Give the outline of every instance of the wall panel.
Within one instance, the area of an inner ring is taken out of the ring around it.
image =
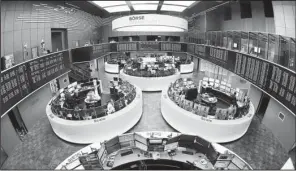
[[[1,145],[8,156],[12,153],[16,145],[20,143],[21,142],[10,120],[8,115],[6,115],[2,118],[1,119]]]
[[[47,104],[52,97],[52,96],[49,84],[47,84],[42,88],[37,91],[28,97],[22,102],[17,105],[23,120],[29,132],[32,128],[36,122],[37,121],[44,117],[46,120],[46,116],[45,109]]]
[[[293,114],[286,110],[286,108],[281,105],[276,101],[272,98],[270,98],[270,100],[262,122],[265,126],[267,126],[278,139],[286,150],[288,152],[291,148],[295,141],[295,134],[296,136],[295,127],[295,117]],[[285,116],[284,120],[283,121],[278,118],[279,112],[282,112]]]

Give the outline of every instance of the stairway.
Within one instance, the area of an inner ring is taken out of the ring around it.
[[[77,81],[86,81],[90,80],[91,76],[90,71],[88,71],[88,70],[81,67],[73,63],[71,66],[71,72],[69,74],[70,81],[71,83]]]

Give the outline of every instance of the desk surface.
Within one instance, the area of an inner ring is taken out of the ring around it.
[[[202,169],[214,169],[214,168],[212,164],[207,158],[204,154],[200,153],[195,153],[192,155],[182,153],[182,151],[178,150],[177,149],[174,156],[171,156],[167,153],[169,152],[149,152],[152,153],[158,153],[160,154],[159,159],[161,159],[172,160],[186,163],[186,161],[188,161],[196,164],[196,166]],[[145,160],[150,159],[154,159],[147,156],[145,156],[143,151],[137,148],[132,148],[133,152],[132,154],[124,156],[121,156],[121,152],[120,151],[115,155],[114,159],[114,163],[112,167],[112,168],[134,161]],[[103,163],[104,168],[108,169],[112,169],[106,165],[108,161],[105,161],[104,165]],[[203,164],[201,163],[205,161],[207,161]]]

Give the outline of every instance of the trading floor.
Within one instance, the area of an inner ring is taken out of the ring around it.
[[[32,130],[27,134],[22,143],[18,144],[13,153],[4,163],[2,169],[44,169],[54,169],[64,160],[73,153],[86,146],[87,145],[79,145],[66,142],[56,136],[51,127],[46,115],[37,122]],[[261,123],[257,117],[254,117],[246,134],[240,139],[233,142],[222,144],[222,145],[238,154],[255,169],[280,169],[282,167],[289,157],[279,142],[269,129]],[[154,131],[176,131],[171,127],[170,127],[162,117],[160,109],[160,100],[161,92],[143,92],[143,114],[139,122],[130,130],[127,132]],[[100,58],[97,76],[105,82],[117,74],[109,74],[105,73],[103,59]],[[247,86],[247,83],[241,83],[237,77],[232,77],[231,84],[239,88],[243,88]],[[202,78],[204,74],[195,72],[192,74],[186,74],[181,77],[187,77],[192,75],[193,80],[196,82]],[[103,87],[103,91],[108,91],[108,85],[104,84]],[[44,113],[44,111],[40,111],[40,113]]]

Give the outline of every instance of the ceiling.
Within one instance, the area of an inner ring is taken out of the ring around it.
[[[141,14],[153,13],[162,14],[166,14],[182,16],[190,16],[206,10],[224,2],[222,1],[204,1],[206,0],[198,1],[167,1],[161,0],[159,1],[96,1],[100,3],[95,4],[95,1],[66,1],[68,5],[68,3],[75,6],[81,10],[100,17],[105,18],[112,16],[124,15]],[[123,6],[128,11],[114,12],[116,6]]]

